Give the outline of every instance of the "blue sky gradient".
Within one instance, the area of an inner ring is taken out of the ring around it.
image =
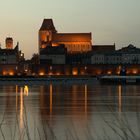
[[[140,48],[140,20],[139,16],[140,6],[140,0],[0,0],[0,40],[3,49],[5,46],[5,37],[9,36],[13,37],[14,41],[14,46],[18,40],[20,44],[20,48],[25,54],[26,58],[31,58],[33,53],[37,53],[38,49],[38,31],[41,25],[44,18],[53,18],[55,26],[58,32],[92,32],[93,44],[111,44],[116,43],[117,49],[126,46],[131,43]]]

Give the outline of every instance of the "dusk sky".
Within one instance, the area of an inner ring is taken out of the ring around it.
[[[3,49],[5,46],[5,38],[9,36],[14,38],[14,46],[19,40],[20,48],[25,54],[25,58],[31,58],[32,54],[38,52],[38,31],[41,25],[44,18],[51,18],[54,20],[54,24],[58,32],[92,32],[93,44],[113,44],[115,41],[117,49],[126,46],[131,43],[140,48],[140,20],[139,16],[140,8],[140,0],[0,0],[0,41]]]

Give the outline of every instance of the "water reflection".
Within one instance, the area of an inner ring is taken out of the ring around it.
[[[23,116],[24,110],[24,105],[23,92],[23,87],[21,87],[20,90],[20,129],[21,133],[24,126],[24,114]]]
[[[16,85],[16,113],[18,109],[18,85]]]
[[[50,121],[52,118],[52,111],[53,107],[52,109],[53,99],[53,87],[51,82],[50,85]]]
[[[87,95],[88,91],[87,86],[85,83],[85,117],[87,117]]]
[[[57,115],[61,114],[62,115],[73,115],[72,117],[79,115],[78,116],[77,120],[78,119],[86,116],[87,118],[88,110],[91,109],[89,105],[88,107],[88,86],[87,84],[81,85],[65,85],[65,89],[62,85],[62,87],[59,85],[55,85],[54,83],[50,83],[49,85],[44,86],[40,86],[40,96],[39,94],[40,102],[40,107],[41,117],[45,120],[49,115],[50,120],[51,120],[55,119]]]
[[[122,112],[122,85],[119,85],[118,88],[118,108],[119,110],[117,111]]]
[[[127,85],[126,86],[118,85],[104,85],[89,83],[56,83],[50,82],[45,85],[33,86],[28,87],[28,85],[21,86],[17,85],[11,86],[2,86],[0,89],[0,109],[0,119],[5,111],[5,118],[3,128],[5,132],[10,131],[6,124],[10,125],[12,131],[12,135],[14,135],[13,132],[16,123],[15,119],[17,115],[19,128],[21,135],[25,132],[26,125],[28,125],[30,133],[31,139],[39,139],[38,133],[40,133],[43,140],[44,138],[44,131],[48,130],[48,125],[53,128],[56,135],[60,140],[66,140],[65,133],[67,129],[72,133],[75,128],[76,134],[80,137],[79,140],[85,140],[86,133],[85,130],[87,128],[87,124],[91,128],[93,133],[96,131],[99,135],[103,134],[102,127],[108,130],[108,128],[102,118],[110,121],[111,122],[118,121],[118,113],[120,118],[124,118],[122,116],[125,112],[128,119],[131,123],[132,127],[137,126],[133,124],[136,122],[135,116],[134,118],[136,112],[139,112],[140,104],[140,86],[135,85],[131,86]],[[117,119],[113,119],[115,118],[111,117],[116,115]],[[14,134],[19,138],[18,133]],[[111,110],[107,109],[111,106]],[[108,134],[111,134],[110,130]],[[4,135],[8,137],[10,135]],[[128,115],[127,113],[132,113]],[[48,135],[51,133],[47,133]],[[136,128],[133,129],[136,130]]]
[[[29,90],[29,89],[28,85],[25,85],[24,88],[24,95],[27,96],[28,96]]]
[[[21,90],[19,91],[20,97],[20,121],[19,119],[20,123],[20,130],[22,133],[24,126],[25,128],[24,124],[25,126],[25,122],[23,122],[27,120],[25,120],[27,116],[26,115],[25,107],[24,100],[24,96],[28,96],[29,88],[26,84],[25,86],[18,88]],[[16,111],[17,109],[18,98],[17,100],[18,96],[17,95],[18,87],[16,84]]]

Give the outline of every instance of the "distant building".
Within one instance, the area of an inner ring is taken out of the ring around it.
[[[6,47],[6,49],[13,49],[13,39],[11,37],[7,37],[5,41]]]
[[[138,48],[137,48],[131,44],[126,47],[121,48],[123,49],[118,50],[118,52],[122,54],[122,64],[140,64],[140,49]]]
[[[13,49],[0,49],[0,64],[18,64],[21,58],[21,55],[20,57],[21,53],[19,50],[18,46],[17,46]]]
[[[115,52],[105,53],[104,56],[104,64],[108,64],[112,65],[113,63],[113,65],[118,64],[122,64],[122,54],[118,52],[114,51]]]
[[[86,52],[88,53],[80,53],[72,54],[68,53],[66,57],[66,64],[71,65],[71,64],[78,65],[76,64],[80,65],[84,65],[91,64],[91,52]]]
[[[105,55],[102,53],[92,53],[91,60],[91,64],[105,64]]]
[[[44,20],[41,27],[39,31],[39,51],[44,48],[45,48],[49,45],[55,47],[59,46],[60,44],[64,44],[67,49],[68,53],[78,53],[87,52],[92,50],[92,34],[90,33],[57,33],[57,32],[53,23],[52,19],[44,19]]]
[[[18,73],[18,70],[20,62],[24,60],[24,54],[20,52],[22,51],[19,50],[19,46],[18,42],[16,46],[13,50],[12,46],[13,48],[13,39],[11,38],[6,38],[6,48],[4,49],[0,48],[0,75],[13,75]]]
[[[113,65],[118,64],[127,65],[132,64],[130,65],[135,64],[140,64],[140,49],[130,44],[128,47],[125,47],[119,50],[107,52],[105,51],[107,50],[103,51],[97,51],[97,52],[93,50],[93,52],[91,58],[91,64],[115,64]]]
[[[112,60],[114,64],[114,55],[111,57],[110,55],[114,54],[115,50],[115,44],[112,45],[93,45],[92,48],[91,63],[92,64],[105,64],[112,63]],[[112,58],[113,56],[113,60]]]

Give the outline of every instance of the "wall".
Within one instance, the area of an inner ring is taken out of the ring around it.
[[[52,55],[49,54],[45,55],[40,55],[40,59],[48,60],[52,60],[52,64],[61,64],[59,65],[64,64],[65,64],[65,55]]]

